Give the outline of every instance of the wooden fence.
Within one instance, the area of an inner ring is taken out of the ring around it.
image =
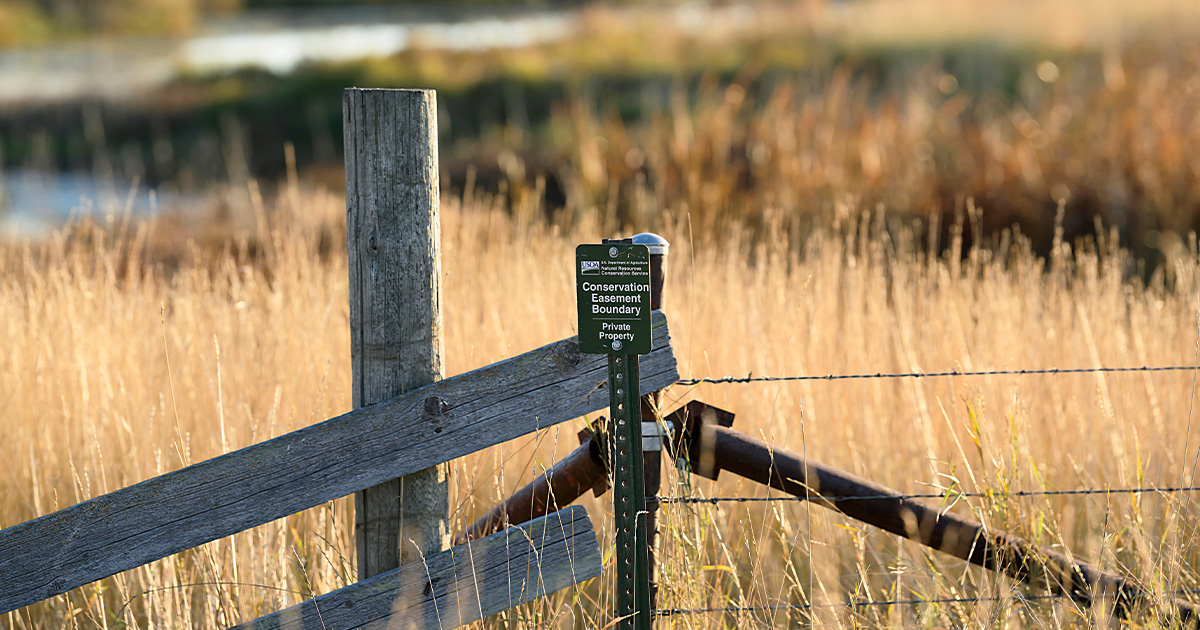
[[[477,370],[428,385],[386,401],[116,491],[0,531],[0,614],[167,556],[351,494],[363,489],[608,407],[606,359],[602,356],[581,354],[573,337]],[[665,316],[655,312],[654,352],[642,357],[641,386],[645,392],[661,389],[679,380]]]
[[[600,556],[594,531],[583,507],[572,507],[483,539],[472,545],[464,545],[426,557],[423,562],[414,562],[242,625],[255,630],[279,629],[384,627],[389,628],[455,628],[532,600],[600,574]]]
[[[581,353],[573,337],[468,373],[417,387],[375,402],[356,392],[356,403],[372,403],[327,421],[175,471],[0,531],[0,615],[170,555],[420,471],[608,406],[606,358]],[[402,627],[455,627],[600,574],[600,557],[591,524],[581,508],[445,551],[433,550],[416,563],[382,570],[356,584],[253,622],[258,627],[299,627],[310,617],[328,628],[397,623]],[[400,194],[378,193],[380,202],[350,238],[352,265],[358,255],[364,290],[352,321],[352,340],[362,340],[362,352],[385,359],[403,356],[402,349],[380,346],[375,335],[387,333],[371,315],[399,305],[371,294],[370,281],[414,274],[398,286],[434,286],[424,300],[440,309],[438,248],[425,247],[435,260],[423,266],[381,267],[373,252],[402,249],[406,243],[384,241],[389,213],[426,212],[436,219],[436,196],[426,195],[417,203],[402,189],[413,182],[404,160],[436,164],[436,142],[414,155],[410,144],[374,142],[397,150],[400,167],[377,157],[367,160],[376,172],[348,187],[348,207],[364,185],[399,188]],[[640,387],[643,392],[657,391],[679,380],[665,316],[654,313],[653,351],[641,359]],[[424,320],[424,333],[405,322],[386,320],[440,354],[440,314]],[[371,138],[347,138],[347,155],[358,152],[357,164],[371,149]],[[440,371],[440,356],[421,365],[433,377]],[[418,236],[426,240],[437,237],[435,230]],[[366,378],[385,378],[377,371]]]

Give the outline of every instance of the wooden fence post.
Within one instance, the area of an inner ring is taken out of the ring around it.
[[[669,440],[670,436],[664,434],[665,423],[660,423],[662,395],[661,390],[642,395],[639,417],[642,423],[644,488],[646,499],[646,514],[645,521],[647,533],[649,588],[650,606],[656,609],[658,605],[658,565],[657,560],[658,538],[657,514],[659,509],[658,496],[661,489],[662,467],[661,461],[664,438]],[[640,233],[631,238],[634,243],[648,246],[650,257],[651,291],[651,310],[662,310],[666,268],[666,259],[669,249],[669,241],[655,233]]]
[[[344,120],[353,404],[357,408],[380,402],[443,377],[438,158],[436,93],[431,90],[367,90],[351,88],[344,91],[343,108]],[[358,574],[362,580],[448,547],[448,466],[443,464],[355,493]]]

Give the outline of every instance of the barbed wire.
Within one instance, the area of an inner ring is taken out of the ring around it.
[[[689,497],[681,496],[647,497],[648,501],[655,500],[659,505],[676,504],[714,504],[726,502],[737,503],[770,502],[797,502],[809,500],[819,500],[837,502],[890,499],[949,499],[972,498],[994,498],[1073,495],[1101,495],[1124,494],[1192,492],[1200,491],[1200,486],[1150,487],[1064,490],[968,492],[901,494],[886,494],[839,497],[824,496],[815,491],[810,497],[789,496],[769,497]]]
[[[1200,365],[1169,365],[1167,366],[1138,366],[1075,368],[1019,369],[989,370],[952,370],[933,372],[866,373],[848,374],[775,376],[753,376],[752,373],[744,377],[727,376],[721,377],[706,377],[681,379],[675,384],[687,386],[703,384],[717,384],[795,381],[873,379],[960,377],[1013,375],[1042,375],[1098,373],[1149,372],[1188,371],[1200,370]]]
[[[656,609],[653,615],[663,617],[678,615],[697,614],[751,612],[775,612],[781,610],[805,610],[839,608],[862,608],[901,605],[962,603],[977,603],[986,601],[1062,599],[1072,597],[1067,593],[1035,595],[1026,595],[1014,592],[1010,596],[970,597],[922,598],[848,602],[824,604],[783,604],[756,606],[733,606],[694,608],[690,609],[674,608]]]
[[[980,370],[948,370],[933,372],[914,372],[773,376],[734,376],[687,378],[678,380],[676,384],[687,386],[706,384],[738,384],[762,382],[816,381],[958,377],[1048,375],[1102,373],[1159,372],[1198,371],[1200,365],[1168,365],[1164,366],[1130,366],[1110,367]],[[1088,495],[1101,495],[1193,492],[1200,491],[1200,486],[1177,486],[1173,487],[1093,488],[1071,490],[1039,490],[864,495],[849,497],[828,497],[815,493],[809,497],[687,497],[683,496],[647,497],[647,503],[667,504],[699,504],[777,502],[796,502],[810,500],[821,500],[835,503],[853,501],[892,499],[945,499]],[[681,608],[665,608],[652,611],[655,617],[717,613],[771,612],[782,610],[810,610],[820,608],[857,608],[902,605],[949,604],[1009,601],[1016,603],[1045,600],[1078,599],[1070,593],[1028,594],[1013,591],[1004,596],[921,598],[847,602],[836,604],[798,604],[755,606],[730,606],[687,609]],[[1173,591],[1178,595],[1200,593],[1200,589]]]
[[[1076,596],[1070,593],[1024,594],[1017,591],[1011,591],[1003,596],[993,596],[921,598],[864,601],[822,604],[782,604],[759,606],[735,606],[692,608],[665,608],[653,610],[653,614],[658,617],[697,614],[752,612],[773,612],[781,610],[805,610],[839,608],[862,608],[901,605],[971,603],[1009,601],[1016,603],[1035,601],[1070,599],[1075,600]],[[1183,595],[1200,593],[1200,589],[1183,589],[1170,592],[1175,595]],[[1098,593],[1094,599],[1110,599],[1118,595],[1112,594]]]

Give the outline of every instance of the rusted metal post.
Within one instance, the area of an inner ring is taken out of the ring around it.
[[[989,531],[975,521],[908,498],[897,491],[828,466],[730,429],[734,414],[694,400],[663,418],[671,431],[672,452],[685,458],[692,472],[715,480],[722,469],[813,502],[894,534],[1055,593],[1062,593],[1087,606],[1099,601],[1111,602],[1115,614],[1124,615],[1134,603],[1154,604],[1153,597],[1128,577],[1105,571],[1049,548],[1038,548],[1003,531]],[[473,525],[460,538],[482,536],[504,527],[501,523],[516,524],[558,509],[594,486],[601,492],[605,472],[598,448],[604,441],[587,438],[583,446]],[[1175,597],[1167,600],[1177,616],[1189,627],[1200,627],[1200,613],[1187,601]],[[647,492],[647,503],[658,503]]]
[[[658,496],[661,489],[661,478],[662,470],[661,457],[664,441],[670,439],[666,432],[668,425],[659,421],[662,396],[661,390],[642,396],[640,408],[643,440],[643,469],[646,500],[646,532],[648,548],[649,594],[651,608],[657,607],[657,528]],[[651,291],[651,310],[661,310],[663,303],[663,291],[669,242],[664,238],[654,233],[641,233],[632,238],[633,243],[647,245],[650,255]]]
[[[998,530],[988,531],[978,522],[905,497],[896,491],[804,457],[714,423],[708,422],[689,426],[688,456],[693,472],[713,479],[722,469],[841,512],[855,519],[991,570],[1001,571],[1015,579],[1064,595],[1089,606],[1098,601],[1110,602],[1116,614],[1122,616],[1137,602],[1153,605],[1153,597],[1129,577],[1108,572],[1049,548],[1038,548],[1021,539]],[[1200,618],[1192,604],[1177,598],[1167,600],[1184,623],[1196,628]]]
[[[484,537],[509,527],[527,522],[566,507],[590,489],[595,490],[598,497],[607,487],[607,475],[599,441],[589,432],[581,434],[582,442],[581,446],[561,460],[545,473],[516,492],[479,519],[467,529],[455,536],[454,545]]]

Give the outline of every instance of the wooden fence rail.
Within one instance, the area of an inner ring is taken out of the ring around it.
[[[577,505],[468,544],[460,545],[245,624],[239,628],[258,630],[300,630],[304,628],[431,628],[450,630],[600,575],[601,559],[596,536],[585,510]]]
[[[115,491],[31,521],[0,530],[0,613],[8,612],[126,570],[350,494],[386,480],[396,478],[607,407],[605,356],[581,354],[573,337],[468,373],[453,377],[303,429]],[[679,380],[665,316],[655,311],[653,353],[641,357],[641,391],[661,390]]]

